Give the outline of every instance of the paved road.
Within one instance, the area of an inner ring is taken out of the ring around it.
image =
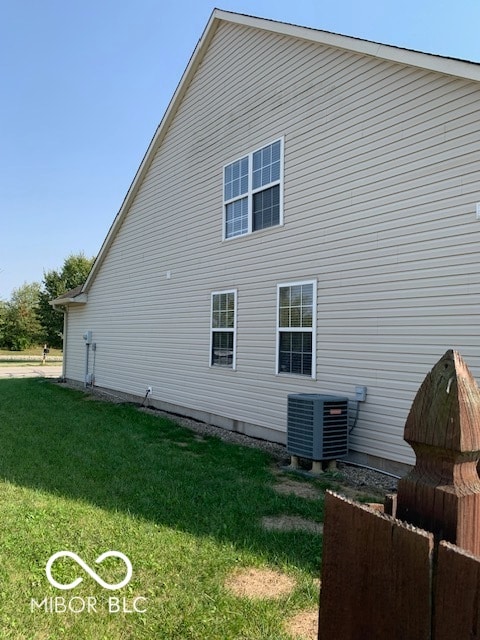
[[[62,374],[62,365],[47,365],[43,366],[39,364],[35,365],[0,365],[0,379],[5,378],[20,378],[33,377],[56,378],[60,377]]]

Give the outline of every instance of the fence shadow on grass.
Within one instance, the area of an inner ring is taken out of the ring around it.
[[[215,438],[200,438],[194,433],[168,420],[147,414],[132,406],[93,401],[90,396],[44,380],[0,380],[0,478],[18,485],[39,489],[70,498],[81,499],[104,509],[122,511],[199,536],[210,536],[262,554],[273,562],[286,561],[316,572],[320,566],[321,536],[306,532],[275,532],[263,530],[259,522],[263,516],[286,513],[319,519],[323,512],[323,500],[311,501],[292,496],[280,496],[271,489],[270,457],[264,452],[223,442]]]

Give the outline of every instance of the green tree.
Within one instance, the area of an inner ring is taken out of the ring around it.
[[[25,349],[38,342],[41,336],[41,326],[37,314],[39,302],[40,288],[40,284],[35,282],[28,284],[26,283],[13,291],[11,298],[8,302],[2,304],[1,317],[2,325],[0,333],[1,333],[2,345],[7,348],[16,351]]]
[[[44,273],[37,314],[42,327],[42,341],[53,347],[62,348],[63,314],[53,309],[49,302],[70,290],[84,283],[93,264],[94,258],[88,258],[82,253],[69,255],[65,260],[61,270],[51,270]]]

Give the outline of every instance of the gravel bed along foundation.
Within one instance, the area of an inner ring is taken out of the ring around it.
[[[263,450],[273,456],[283,470],[288,470],[290,458],[284,445],[262,440],[199,421],[146,406],[139,405],[140,410],[159,416],[164,416],[193,431],[200,435],[214,436],[226,441]],[[367,493],[383,494],[396,492],[398,479],[395,477],[377,470],[341,461],[337,461],[337,471],[329,471],[326,477],[331,478],[333,482],[355,489],[362,493]],[[113,392],[93,388],[85,390],[101,400],[117,403],[125,403],[125,399]],[[306,470],[300,469],[298,474],[314,477]]]

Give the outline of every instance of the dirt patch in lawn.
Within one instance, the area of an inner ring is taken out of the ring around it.
[[[321,498],[321,491],[310,483],[298,481],[288,477],[277,476],[278,483],[273,486],[273,488],[277,493],[285,495],[295,495],[302,498],[311,499],[315,500]]]
[[[313,609],[300,612],[286,622],[285,629],[292,637],[304,640],[317,640],[318,634],[318,616],[319,614],[318,609]]]
[[[320,523],[297,516],[287,515],[282,515],[278,516],[267,516],[262,518],[261,522],[263,527],[268,530],[289,531],[306,531],[314,533],[323,533],[323,523]]]
[[[296,585],[295,579],[276,571],[269,569],[261,569],[252,567],[236,571],[228,577],[225,583],[226,588],[236,596],[261,599],[266,598],[280,598],[292,592]]]

